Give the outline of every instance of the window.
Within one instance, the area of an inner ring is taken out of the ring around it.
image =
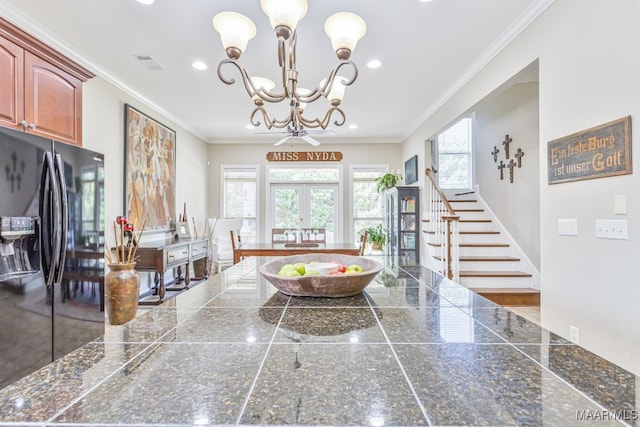
[[[104,204],[98,202],[103,199],[104,193],[104,168],[100,165],[93,165],[81,167],[80,188],[81,199],[80,203],[81,214],[80,216],[81,220],[80,229],[77,231],[83,245],[96,244],[98,245],[104,243],[103,238],[102,225],[105,219],[104,210]]]
[[[375,179],[387,172],[387,168],[373,166],[369,167],[363,166],[357,166],[352,168],[351,172],[352,190],[352,216],[353,220],[352,227],[354,243],[358,241],[360,231],[371,226],[382,224],[384,219],[383,200],[377,192]]]
[[[223,196],[223,217],[228,219],[235,218],[241,218],[244,220],[240,234],[243,241],[248,242],[255,242],[257,234],[257,217],[258,195],[257,191],[258,167],[238,167],[222,166],[223,186],[222,194]]]
[[[473,122],[471,117],[467,117],[462,119],[437,136],[436,138],[437,148],[437,165],[438,171],[437,175],[439,184],[442,189],[461,190],[471,190],[473,185],[472,172]]]

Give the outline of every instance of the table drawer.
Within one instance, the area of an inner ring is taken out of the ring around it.
[[[187,245],[173,248],[165,250],[165,257],[166,255],[165,263],[167,267],[170,267],[177,264],[183,264],[189,261],[189,246]]]
[[[193,258],[197,258],[206,256],[208,251],[208,244],[207,240],[202,242],[198,242],[191,245],[191,257]]]

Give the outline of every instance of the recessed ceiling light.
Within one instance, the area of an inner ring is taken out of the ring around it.
[[[350,129],[356,129],[358,128],[357,124],[351,124],[347,127]]]
[[[432,0],[418,0],[421,2],[429,2]]]
[[[208,68],[207,64],[201,61],[196,61],[192,63],[192,67],[198,70],[205,70]]]
[[[375,69],[380,67],[381,65],[381,61],[377,59],[372,59],[366,64],[368,68]]]
[[[154,0],[135,0],[138,2],[145,5],[150,5],[154,3],[156,1]]]

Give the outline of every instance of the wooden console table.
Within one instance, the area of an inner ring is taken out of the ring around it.
[[[208,275],[207,267],[208,239],[169,239],[155,242],[143,243],[138,248],[137,254],[139,258],[136,265],[136,271],[153,271],[155,287],[152,294],[159,296],[156,301],[142,300],[138,304],[145,305],[158,305],[163,302],[167,290],[177,291],[187,289],[191,280],[189,266],[193,261],[204,260],[204,277],[193,277],[197,280],[207,279]],[[178,268],[178,277],[170,283],[165,284],[164,274],[171,268]],[[168,288],[167,284],[178,285],[182,283],[182,287],[174,287]],[[184,267],[184,277],[182,277],[182,267]]]

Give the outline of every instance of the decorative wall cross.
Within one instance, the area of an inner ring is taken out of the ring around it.
[[[494,161],[495,162],[497,162],[497,154],[501,151],[497,148],[498,147],[494,145],[494,150],[490,153],[493,155]]]
[[[500,173],[500,180],[503,180],[504,178],[504,174],[503,170],[506,166],[502,160],[500,160],[499,165],[496,167],[499,169]]]
[[[517,164],[518,168],[521,168],[521,160],[525,153],[523,152],[521,148],[518,148],[516,154],[513,156],[517,158]]]
[[[11,157],[12,163],[12,167],[9,163],[5,167],[6,179],[11,182],[11,191],[13,194],[17,183],[17,189],[20,190],[22,177],[22,174],[24,174],[26,164],[24,160],[20,160],[20,170],[18,170],[18,158],[15,152],[13,152]]]
[[[516,164],[513,159],[510,159],[510,161],[508,165],[507,166],[509,169],[509,177],[510,183],[513,183],[514,176],[513,171],[514,173],[514,168],[516,165]]]
[[[508,134],[506,136],[505,134],[505,139],[506,140],[502,141],[502,145],[504,145],[505,149],[505,159],[509,159],[509,145],[512,141],[512,137],[511,139]]]

